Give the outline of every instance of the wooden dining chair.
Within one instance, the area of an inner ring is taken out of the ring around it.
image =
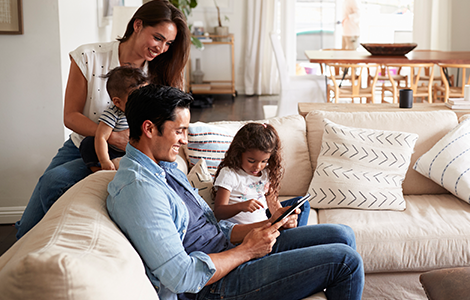
[[[421,74],[420,79],[420,81],[427,82],[429,81],[430,72],[430,68],[428,67],[427,67],[423,69],[424,73],[423,71],[424,74]],[[443,86],[444,84],[443,78],[446,78],[439,75],[433,74],[433,81],[434,85],[438,84],[438,83]],[[436,50],[418,49],[413,51],[416,53],[417,52],[425,52],[442,53],[445,51]],[[453,81],[453,76],[450,77],[451,81],[452,83]],[[433,92],[433,96],[436,100],[434,91]]]
[[[381,92],[382,99],[382,103],[385,103],[385,94],[387,83],[391,83],[389,84],[392,85],[390,78],[391,75],[396,85],[398,90],[402,86],[407,86],[408,76],[406,75],[402,75],[401,72],[402,68],[399,66],[398,67],[394,66],[388,66],[387,64],[383,64],[379,66],[379,74],[377,79],[377,83],[382,83],[378,88]],[[371,74],[368,70],[368,84],[370,85],[374,78],[374,74]],[[397,95],[393,93],[393,89],[389,89],[392,93],[392,102],[397,104]]]
[[[331,76],[335,76],[336,79],[340,81],[343,80],[350,80],[349,69],[349,68],[343,69],[339,67],[335,67],[332,74],[331,68],[330,70],[326,64],[327,63],[319,63],[320,67],[321,74],[327,76],[327,77]],[[355,51],[357,50],[351,49],[329,48],[322,48],[324,49],[320,49],[320,51]],[[330,80],[328,83],[327,81],[327,95],[330,95],[333,86]],[[330,101],[329,99],[326,101]]]
[[[352,102],[354,102],[354,98],[360,98],[361,103],[362,98],[366,98],[366,103],[374,103],[374,97],[375,87],[379,73],[377,64],[351,64],[331,63],[327,63],[327,65],[330,70],[329,78],[332,84],[331,88],[329,88],[329,92],[333,94],[332,96],[328,93],[328,97],[334,98],[334,102],[338,103],[340,98],[351,98]],[[362,87],[363,69],[375,68],[375,74],[371,83],[365,87]],[[338,79],[333,75],[335,68],[343,69],[344,70],[348,69],[349,78],[343,77],[345,78]]]
[[[391,87],[384,87],[385,90],[391,91],[394,98],[394,103],[398,102],[398,89],[411,89],[413,92],[413,97],[415,101],[417,97],[418,98],[422,98],[423,103],[425,98],[427,98],[427,102],[432,103],[433,101],[433,95],[434,63],[415,63],[411,64],[388,64],[387,67],[395,67],[410,68],[410,72],[409,79],[406,87],[399,87],[395,81],[392,76],[388,76],[392,85]],[[426,83],[422,82],[421,77],[424,72],[424,68],[429,68],[429,75],[428,79]]]
[[[442,99],[443,102],[447,102],[449,98],[464,98],[464,89],[465,85],[470,85],[470,76],[467,80],[466,75],[466,69],[470,69],[470,64],[447,64],[439,63],[438,65],[440,69],[441,77],[444,78],[443,85],[435,85],[435,99]],[[458,69],[461,77],[460,83],[459,81],[460,86],[455,86],[451,79],[453,79],[452,75],[448,75],[448,69]],[[449,80],[446,78],[449,77]]]

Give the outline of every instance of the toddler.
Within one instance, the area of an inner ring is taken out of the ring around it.
[[[137,88],[147,83],[147,78],[141,69],[128,66],[120,66],[111,70],[103,77],[108,79],[106,86],[107,91],[113,103],[106,109],[100,117],[97,130],[94,137],[86,137],[81,143],[79,149],[82,158],[91,171],[95,172],[99,170],[116,170],[116,167],[112,160],[124,155],[126,152],[107,143],[110,136],[113,131],[120,131],[128,129],[127,120],[124,113],[128,95]]]

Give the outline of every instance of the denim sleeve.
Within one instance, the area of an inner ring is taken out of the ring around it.
[[[177,200],[165,184],[142,181],[135,181],[122,188],[114,195],[108,196],[108,210],[112,218],[118,225],[133,245],[142,258],[151,274],[168,289],[175,293],[191,292],[196,293],[201,290],[216,271],[215,267],[209,256],[201,252],[194,252],[188,255],[182,244],[183,232],[187,225],[188,219],[185,205],[181,200]]]

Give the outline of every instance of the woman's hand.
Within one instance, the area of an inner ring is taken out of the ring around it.
[[[129,129],[117,132],[113,131],[110,136],[108,140],[108,143],[124,151],[125,151],[127,143],[129,142]]]

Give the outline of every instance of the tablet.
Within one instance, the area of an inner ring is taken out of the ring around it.
[[[295,211],[295,209],[299,208],[301,206],[310,198],[310,194],[308,192],[307,194],[298,200],[295,204],[291,206],[276,220],[272,223],[274,224],[287,217]]]

